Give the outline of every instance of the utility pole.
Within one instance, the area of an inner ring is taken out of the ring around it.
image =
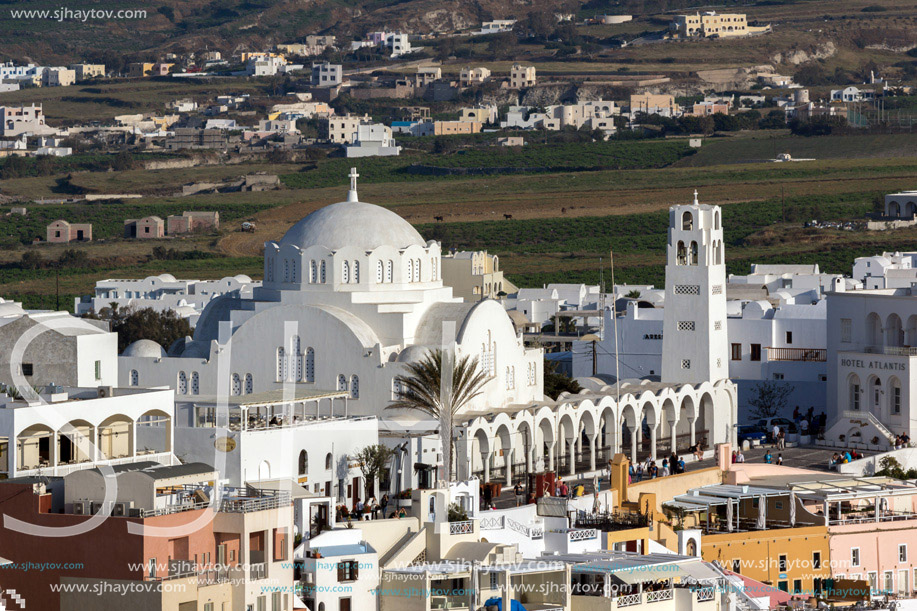
[[[56,274],[56,301],[55,310],[58,311],[60,310],[60,292],[59,287],[60,265],[61,265],[59,261],[55,268]]]

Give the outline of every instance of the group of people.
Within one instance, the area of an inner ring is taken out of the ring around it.
[[[909,447],[909,443],[910,439],[906,432],[903,432],[899,435],[895,436],[894,446],[895,450],[904,448]]]
[[[673,452],[669,457],[665,458],[661,461],[661,466],[658,466],[655,460],[648,458],[645,463],[631,464],[629,468],[629,483],[641,481],[645,478],[650,479],[683,473],[685,472],[686,468],[684,459],[679,457]]]
[[[345,505],[341,505],[337,507],[337,520],[361,520],[378,519],[380,515],[385,518],[387,508],[390,503],[389,494],[384,494],[378,502],[374,495],[364,503],[360,498],[356,500],[351,510]],[[391,518],[399,518],[406,517],[406,512],[404,508],[400,508],[393,511],[388,517]]]
[[[858,453],[855,449],[849,450],[840,453],[835,452],[829,462],[829,466],[833,467],[840,464],[845,464],[865,457],[862,453]]]
[[[767,450],[763,458],[764,463],[769,464],[783,465],[783,459],[782,454],[778,453],[776,461],[774,459],[770,451],[771,450]],[[744,463],[744,456],[742,461]]]
[[[827,417],[825,411],[817,415],[814,412],[814,407],[810,406],[804,414],[797,405],[794,410],[793,415],[793,420],[802,435],[816,434],[826,426]]]
[[[741,450],[732,450],[732,464],[741,463],[745,463],[745,457]]]

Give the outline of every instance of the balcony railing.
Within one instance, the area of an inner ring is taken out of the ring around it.
[[[863,352],[873,354],[881,354],[893,356],[917,356],[917,347],[906,346],[873,345],[864,348]]]
[[[250,579],[254,581],[255,580],[261,580],[266,578],[266,563],[254,563],[250,565]]]
[[[467,521],[449,522],[449,534],[454,535],[473,534],[474,530],[474,524],[471,520]]]
[[[704,602],[713,600],[715,595],[715,591],[713,587],[707,587],[696,590],[696,596],[697,602]]]
[[[827,350],[815,348],[781,348],[767,347],[767,361],[774,361],[811,362],[827,362]]]
[[[618,608],[637,605],[642,603],[642,593],[634,593],[620,596],[616,600],[616,605]]]
[[[594,529],[577,529],[568,531],[569,541],[572,542],[576,542],[596,539],[598,536],[598,530]]]
[[[651,603],[673,599],[674,594],[674,590],[670,589],[666,589],[662,590],[651,591],[646,593],[646,603]]]
[[[485,517],[480,519],[479,524],[479,530],[499,530],[505,528],[505,516],[501,516]]]
[[[506,527],[513,531],[518,533],[530,539],[536,540],[544,538],[544,530],[542,526],[527,526],[507,517],[505,520]]]

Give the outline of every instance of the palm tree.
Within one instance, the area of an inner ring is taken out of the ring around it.
[[[400,383],[402,390],[399,398],[385,409],[405,409],[419,411],[435,418],[439,421],[439,430],[443,451],[444,473],[447,480],[451,479],[451,469],[453,446],[453,427],[455,416],[470,401],[482,393],[482,388],[488,377],[478,366],[478,359],[466,355],[460,358],[452,367],[451,385],[443,383],[443,371],[449,367],[454,358],[452,354],[446,354],[445,364],[443,349],[428,350],[424,357],[417,362],[408,364],[409,375],[398,375],[395,380]]]

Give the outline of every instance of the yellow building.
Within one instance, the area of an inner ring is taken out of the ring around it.
[[[691,15],[677,15],[671,27],[678,38],[699,38],[718,37],[722,38],[744,36],[750,34],[745,14],[718,14],[713,11]]]
[[[535,86],[536,82],[536,68],[533,66],[527,66],[519,64],[513,64],[510,75],[510,88],[519,89]]]

